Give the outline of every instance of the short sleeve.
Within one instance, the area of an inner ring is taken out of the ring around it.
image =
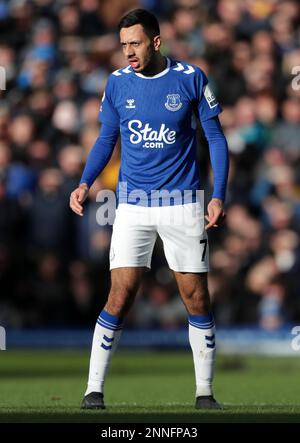
[[[209,86],[208,80],[205,74],[199,69],[197,82],[198,84],[198,95],[197,102],[199,117],[200,121],[204,121],[214,117],[221,113],[222,109],[218,102],[216,97],[211,89],[210,84]]]
[[[109,77],[109,78],[103,95],[99,113],[99,122],[112,126],[119,126],[120,118],[117,110],[114,104],[114,88],[112,76]]]

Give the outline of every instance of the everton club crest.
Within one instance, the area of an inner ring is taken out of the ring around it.
[[[180,100],[180,95],[178,94],[170,94],[168,95],[167,96],[167,102],[166,100],[165,106],[168,110],[173,112],[177,111],[182,108],[182,103]]]

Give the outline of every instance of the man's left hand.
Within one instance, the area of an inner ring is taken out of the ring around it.
[[[207,209],[208,215],[205,215],[205,217],[208,222],[208,223],[205,228],[207,230],[211,228],[212,227],[218,227],[224,222],[226,215],[224,211],[223,205],[223,201],[222,200],[217,198],[213,198],[209,203]]]

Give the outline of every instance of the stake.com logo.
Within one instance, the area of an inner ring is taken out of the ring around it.
[[[143,128],[143,123],[139,120],[130,120],[128,124],[128,128],[132,134],[130,136],[130,142],[134,144],[138,144],[145,140],[145,142],[141,147],[148,148],[163,148],[165,144],[174,144],[176,140],[176,131],[168,129],[164,123],[162,123],[158,131],[153,129],[147,122]]]

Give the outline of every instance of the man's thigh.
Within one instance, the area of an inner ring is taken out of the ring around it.
[[[121,289],[123,291],[124,289],[130,291],[137,291],[146,268],[142,267],[119,267],[121,268],[111,269],[111,291],[117,291]]]
[[[113,228],[110,251],[110,269],[134,267],[146,267],[151,268],[151,262],[153,250],[157,236],[156,227],[147,216],[150,208],[138,207],[131,205],[120,205],[116,212],[116,217]]]
[[[168,217],[163,216],[158,228],[158,232],[163,242],[165,255],[169,266],[174,272],[197,273],[204,273],[209,271],[209,250],[207,233],[204,228],[203,213],[200,206],[197,203],[180,206],[175,206],[162,210],[162,214],[166,214]]]

